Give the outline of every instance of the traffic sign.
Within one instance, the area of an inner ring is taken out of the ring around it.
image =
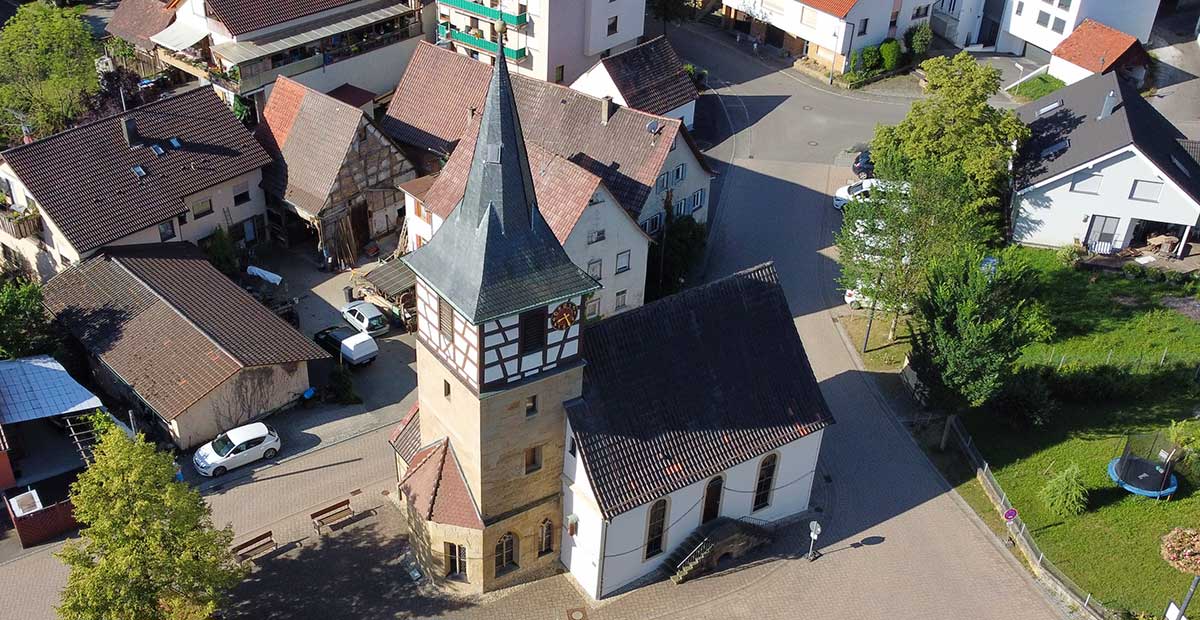
[[[1010,508],[1003,513],[1003,517],[1007,522],[1011,522],[1018,516],[1018,512],[1016,508]]]

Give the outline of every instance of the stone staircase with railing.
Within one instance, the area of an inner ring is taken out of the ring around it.
[[[679,584],[713,568],[721,558],[727,555],[735,558],[756,547],[771,541],[773,537],[771,531],[765,527],[743,520],[721,517],[699,527],[668,557],[663,566],[673,582]]]

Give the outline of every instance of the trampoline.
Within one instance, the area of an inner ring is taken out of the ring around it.
[[[1119,486],[1131,493],[1157,499],[1172,496],[1178,489],[1178,481],[1172,470],[1178,451],[1177,447],[1162,439],[1160,434],[1128,436],[1122,454],[1110,461],[1107,468],[1110,478]]]

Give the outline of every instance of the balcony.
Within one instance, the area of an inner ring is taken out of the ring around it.
[[[17,239],[40,236],[42,229],[42,221],[36,208],[28,208],[22,211],[5,208],[0,211],[0,230]]]
[[[201,79],[208,79],[208,62],[196,55],[179,52],[175,52],[163,47],[158,47],[156,51],[159,58],[162,62],[179,69],[188,74]]]
[[[510,26],[523,26],[527,24],[527,13],[515,14],[504,12],[497,8],[493,8],[471,0],[439,0],[440,4],[465,12],[472,15],[493,21],[501,21]]]
[[[324,63],[324,58],[322,54],[318,53],[303,59],[273,68],[253,75],[242,77],[236,67],[227,73],[210,73],[206,78],[232,92],[244,95],[251,93],[273,83],[278,76],[291,77],[321,67]]]
[[[493,55],[497,55],[500,47],[498,43],[484,39],[462,31],[450,28],[448,24],[442,22],[438,27],[438,38],[451,40]],[[514,48],[505,46],[504,54],[507,59],[517,61],[523,60],[527,54],[526,47]]]

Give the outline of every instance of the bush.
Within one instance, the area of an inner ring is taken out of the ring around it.
[[[882,65],[882,57],[879,47],[875,46],[862,47],[861,53],[863,64],[863,70],[869,72],[878,71]]]
[[[1087,490],[1083,483],[1079,466],[1073,463],[1052,476],[1041,489],[1040,498],[1050,512],[1061,518],[1065,518],[1081,514],[1086,510],[1087,502]]]
[[[1144,270],[1145,278],[1151,282],[1163,282],[1167,280],[1166,272],[1163,270],[1155,268],[1148,268]]]
[[[848,73],[856,73],[863,68],[863,59],[861,50],[855,50],[851,55]]]
[[[201,245],[210,263],[220,271],[230,278],[237,278],[240,269],[237,249],[227,230],[219,226],[210,236],[205,239],[201,240]]]
[[[933,39],[933,32],[928,20],[918,25],[909,28],[904,35],[905,47],[918,58],[922,57],[926,54],[932,43]]]
[[[1121,396],[1123,392],[1133,387],[1133,383],[1121,369],[1112,365],[1085,366],[1075,362],[1068,362],[1057,369],[1048,371],[1046,378],[1047,386],[1052,394],[1061,401],[1076,403],[1102,402]]]
[[[356,393],[353,384],[353,377],[347,365],[338,363],[330,373],[329,382],[329,399],[339,404],[357,404],[363,401]]]
[[[1176,271],[1167,271],[1165,274],[1165,282],[1174,286],[1185,286],[1189,280],[1188,274]]]
[[[1073,268],[1077,266],[1087,254],[1087,252],[1083,245],[1077,241],[1077,242],[1063,246],[1056,251],[1056,256],[1065,266]]]
[[[1131,261],[1124,264],[1121,269],[1123,274],[1129,279],[1139,279],[1145,276],[1146,268],[1138,263]]]
[[[894,39],[887,39],[880,45],[879,50],[882,60],[884,71],[893,71],[899,67],[902,53],[900,43]]]
[[[1040,427],[1048,424],[1057,408],[1057,404],[1051,391],[1045,376],[1051,370],[1042,366],[1041,368],[1024,368],[1016,372],[1005,384],[990,405],[996,412],[1012,421],[1019,427]]]

